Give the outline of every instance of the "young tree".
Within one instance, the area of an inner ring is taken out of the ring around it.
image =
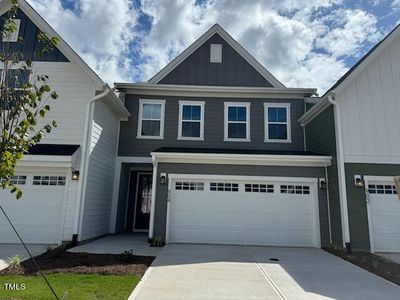
[[[22,53],[15,51],[11,38],[18,28],[15,19],[18,9],[18,0],[11,0],[11,10],[3,16],[2,25],[0,36],[3,40],[2,51],[0,55],[0,156],[0,188],[7,189],[16,194],[18,200],[22,195],[22,191],[13,183],[12,178],[18,161],[29,151],[31,147],[40,142],[46,133],[50,133],[53,128],[56,127],[56,121],[51,121],[44,125],[39,125],[41,119],[45,118],[50,109],[49,101],[57,99],[58,95],[48,84],[49,79],[47,75],[38,75],[32,76],[31,69],[33,64],[31,60],[23,57]],[[45,33],[40,32],[37,38],[41,48],[39,55],[43,55],[54,50],[54,47],[58,42],[57,38],[48,38]],[[17,43],[23,43],[23,39],[19,37]]]

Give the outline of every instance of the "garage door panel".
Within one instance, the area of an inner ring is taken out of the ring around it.
[[[180,180],[178,185],[175,180],[171,182],[171,193],[169,209],[169,242],[188,243],[244,244],[253,245],[302,246],[316,246],[314,208],[315,204],[310,183],[286,184],[282,194],[280,183],[262,182],[252,183],[248,181],[232,180],[200,180],[201,190],[178,190],[174,187],[184,185],[185,180]],[[235,185],[236,191],[229,190]],[[194,186],[196,186],[195,181],[190,181]],[[228,185],[229,191],[225,190]]]
[[[395,188],[392,182],[377,181],[375,182],[369,182],[367,187],[369,194],[368,211],[369,209],[369,221],[370,231],[372,235],[371,239],[373,243],[374,249],[377,252],[400,252],[400,201],[397,196]]]
[[[61,237],[63,216],[63,205],[66,186],[66,176],[63,174],[42,174],[35,171],[34,172],[16,176],[26,176],[25,184],[20,185],[23,195],[22,199],[16,200],[15,195],[6,190],[0,191],[0,201],[2,205],[25,242],[32,243],[43,243],[54,244],[59,242]],[[0,213],[0,243],[17,243],[18,239],[4,216]]]

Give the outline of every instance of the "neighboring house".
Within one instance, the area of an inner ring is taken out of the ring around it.
[[[310,109],[299,121],[305,126],[307,150],[322,153],[332,156],[332,166],[328,168],[328,181],[333,243],[340,246],[350,245],[354,248],[375,252],[400,252],[400,202],[394,184],[393,177],[400,175],[400,26],[397,26],[388,36],[379,43],[350,70],[322,97],[321,101]]]
[[[23,197],[18,201],[8,190],[0,191],[0,203],[8,213],[25,242],[56,244],[66,241],[87,239],[109,233],[110,213],[115,162],[117,151],[120,120],[126,120],[129,114],[120,100],[105,84],[62,39],[54,50],[43,57],[38,56],[40,46],[36,37],[40,30],[50,36],[59,36],[25,0],[19,0],[20,6],[16,19],[19,26],[17,34],[25,39],[23,44],[15,42],[12,49],[22,52],[25,58],[33,60],[32,75],[44,74],[49,76],[51,86],[59,95],[59,99],[51,104],[51,111],[44,121],[56,120],[59,126],[18,163],[16,173],[13,179],[23,191]],[[0,243],[13,243],[18,241],[2,214],[0,214]],[[10,9],[10,1],[0,1],[0,14],[2,15]]]
[[[110,232],[137,231],[149,231],[149,238],[161,238],[169,242],[267,245],[319,247],[330,243],[327,191],[325,187],[327,167],[331,166],[331,156],[306,151],[304,130],[297,121],[305,112],[306,103],[311,103],[316,90],[308,88],[286,88],[239,44],[218,25],[214,26],[146,83],[117,83],[116,87],[125,99],[125,104],[131,115],[128,121],[121,123],[119,146],[114,184],[114,194]]]

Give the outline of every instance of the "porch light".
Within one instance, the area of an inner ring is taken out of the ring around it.
[[[326,190],[327,188],[327,183],[325,178],[319,178],[319,186],[321,190]]]
[[[73,170],[71,179],[76,181],[79,180],[80,172],[78,171],[74,171]]]
[[[160,183],[161,185],[165,185],[166,183],[166,176],[167,178],[166,173],[161,173],[160,178]]]
[[[364,186],[364,181],[361,175],[354,175],[354,184],[356,188],[363,188]]]

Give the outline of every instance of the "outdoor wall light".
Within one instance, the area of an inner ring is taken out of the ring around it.
[[[319,186],[321,190],[326,190],[327,188],[327,182],[325,178],[319,178]]]
[[[71,179],[74,180],[79,180],[80,172],[78,171],[74,171],[73,170]]]
[[[161,173],[160,176],[160,183],[161,185],[165,185],[166,184],[167,174],[165,173]]]
[[[364,181],[362,177],[362,175],[354,175],[354,184],[356,188],[363,188],[364,186]]]

